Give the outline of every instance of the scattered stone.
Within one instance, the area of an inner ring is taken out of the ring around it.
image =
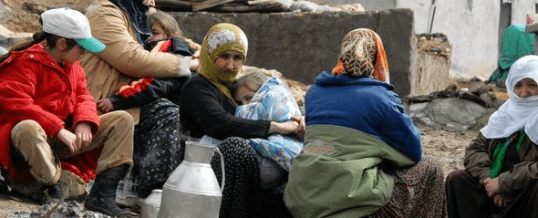
[[[91,211],[84,209],[83,204],[75,201],[67,201],[69,202],[64,202],[53,204],[45,204],[41,206],[37,212],[16,212],[13,217],[22,218],[39,218],[43,217],[54,218],[63,218],[67,217],[78,218],[111,218],[111,216],[105,215],[101,213]]]
[[[30,2],[24,2],[23,4],[23,8],[33,13],[41,14],[42,13],[52,7],[42,4]]]
[[[402,101],[408,103],[416,103],[429,102],[435,99],[436,97],[432,95],[417,95],[419,96],[414,95],[410,95],[402,98]]]
[[[461,99],[466,99],[474,102],[480,104],[482,103],[481,98],[480,100],[479,96],[475,95],[469,91],[467,90],[460,90],[458,93],[458,97],[463,98]]]

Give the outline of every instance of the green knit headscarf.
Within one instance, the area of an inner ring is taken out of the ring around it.
[[[204,39],[202,46],[200,57],[200,66],[199,73],[213,82],[213,84],[217,86],[222,93],[227,96],[232,103],[235,102],[232,97],[226,85],[230,85],[235,79],[240,70],[230,71],[224,71],[218,67],[214,61],[221,53],[231,50],[241,53],[246,59],[248,44],[247,37],[241,29],[235,25],[227,23],[221,23],[211,27]]]

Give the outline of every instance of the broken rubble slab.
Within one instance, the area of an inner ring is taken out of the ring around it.
[[[406,112],[412,118],[414,122],[426,125],[435,128],[446,128],[455,131],[465,131],[478,126],[483,126],[494,109],[495,108],[486,108],[472,101],[455,97],[450,98],[443,98],[435,99],[430,102],[419,103],[408,105],[406,108]]]
[[[447,98],[445,99],[436,99],[431,102],[426,106],[424,110],[427,115],[429,119],[434,121],[436,125],[442,126],[446,126],[452,129],[459,131],[464,131],[468,129],[476,124],[478,119],[485,115],[487,111],[486,108],[476,103],[471,101],[458,98]]]
[[[28,40],[32,38],[33,33],[15,33],[1,25],[0,26],[0,47],[2,47],[8,49],[14,45],[18,42],[24,40]]]

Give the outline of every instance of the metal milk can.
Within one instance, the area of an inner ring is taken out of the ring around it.
[[[162,194],[162,190],[160,189],[154,189],[150,195],[145,199],[144,199],[139,217],[140,218],[156,218],[158,215],[159,210],[161,202]]]
[[[183,161],[168,178],[163,187],[161,202],[161,206],[158,215],[159,218],[217,218],[219,214],[222,196],[222,192],[225,183],[224,162],[223,155],[217,147],[202,143],[187,140],[186,144],[185,157]],[[219,153],[221,158],[222,178],[222,186],[220,187],[210,164],[212,158],[215,150]]]

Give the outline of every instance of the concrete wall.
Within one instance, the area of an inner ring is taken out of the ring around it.
[[[307,84],[312,84],[316,76],[323,70],[329,71],[335,66],[340,50],[341,41],[348,32],[357,28],[369,28],[377,32],[384,42],[389,64],[391,83],[395,85],[395,91],[402,96],[409,94],[410,90],[410,85],[409,81],[414,47],[413,38],[413,11],[409,9],[391,9],[393,10],[358,12],[350,13],[346,12],[300,13],[251,13],[239,14],[229,13],[225,14],[201,12],[197,13],[187,12],[170,12],[175,17],[184,33],[200,44],[208,29],[215,24],[222,22],[226,22],[235,24],[242,28],[249,40],[249,47],[246,65],[278,70],[286,77]]]
[[[429,10],[434,1],[436,9],[433,19],[432,32],[443,32],[447,34],[449,41],[453,47],[451,70],[451,75],[467,77],[477,76],[486,80],[496,68],[499,55],[500,38],[505,28],[512,24],[526,24],[526,15],[536,13],[536,0],[513,0],[511,5],[507,4],[502,5],[500,0],[493,1],[491,0],[398,0],[397,8],[411,8],[415,9],[415,33],[422,33],[427,32]],[[509,11],[501,11],[502,6]]]
[[[500,4],[498,1],[484,0],[446,0],[436,2],[436,11],[433,19],[432,32],[445,32],[453,48],[451,70],[451,74],[467,77],[478,76],[486,80],[497,66],[498,52],[498,28],[500,8]],[[415,30],[418,32],[426,32],[426,28]],[[421,21],[428,17],[424,16]]]
[[[396,4],[392,2],[383,2],[383,5],[376,4],[374,8],[369,6],[373,0],[357,0],[368,10],[375,10],[393,8],[410,8],[414,10],[415,23],[414,27],[415,33],[428,33],[428,22],[432,3],[435,3],[436,9],[435,15],[433,19],[432,32],[443,32],[447,34],[449,41],[453,47],[451,71],[451,75],[467,77],[478,76],[482,78],[487,79],[496,67],[499,54],[499,45],[500,37],[506,27],[512,24],[526,24],[526,14],[535,14],[537,0],[513,0],[509,1],[497,0],[394,0]],[[502,2],[513,2],[510,4],[504,4],[503,8],[509,8],[508,14],[501,15],[501,6]],[[340,0],[320,0],[326,2],[337,2]]]

